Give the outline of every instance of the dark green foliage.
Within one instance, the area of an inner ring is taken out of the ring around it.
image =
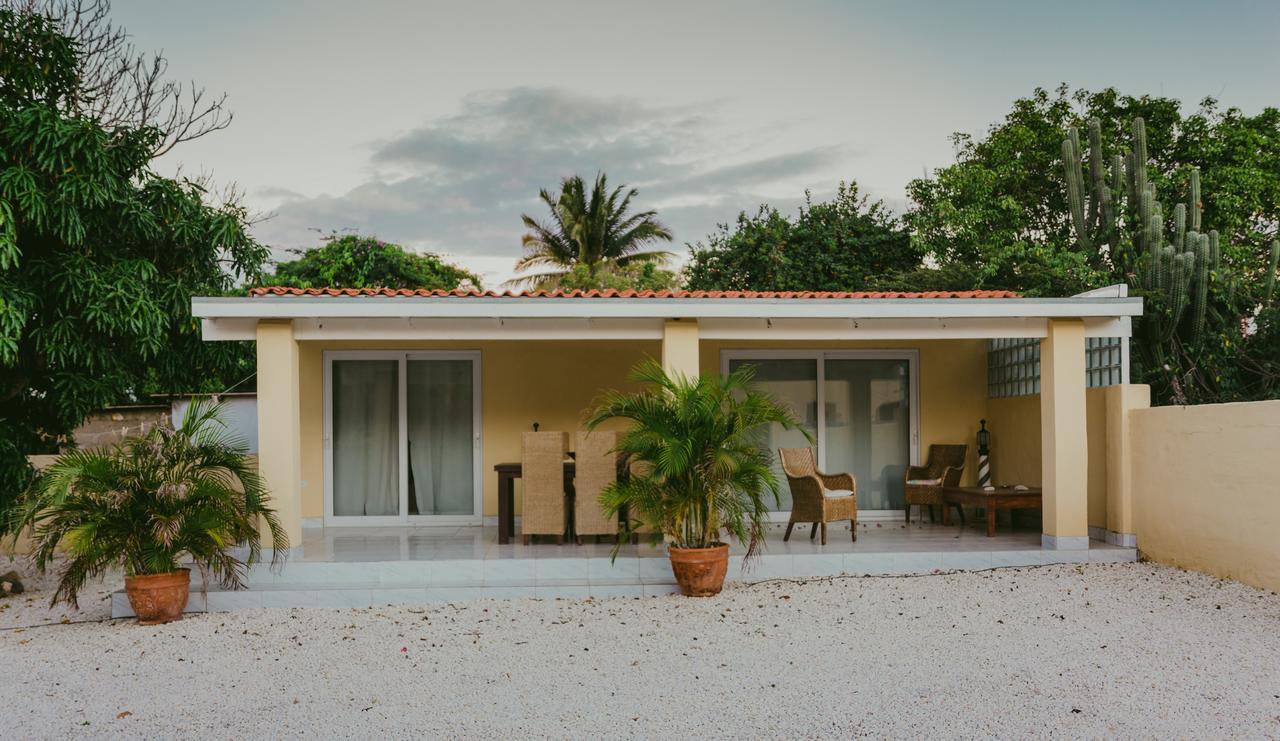
[[[902,274],[920,268],[919,255],[912,250],[909,238],[883,204],[859,195],[856,183],[840,184],[832,201],[813,203],[808,198],[793,221],[770,207],[762,206],[755,215],[740,214],[734,227],[724,226],[705,243],[690,245],[690,258],[685,268],[686,287],[693,290],[823,291],[844,291],[874,289]]]
[[[638,195],[637,189],[618,186],[610,191],[605,173],[599,173],[589,193],[582,178],[577,175],[563,179],[558,195],[541,189],[540,198],[550,211],[550,221],[541,222],[526,214],[521,218],[528,231],[522,238],[523,255],[515,266],[516,272],[537,271],[513,278],[507,285],[516,288],[553,289],[578,265],[586,272],[586,276],[577,278],[578,283],[595,288],[599,282],[597,272],[613,270],[615,282],[627,278],[627,268],[648,262],[660,266],[671,257],[667,252],[645,250],[651,244],[672,240],[671,231],[657,219],[656,210],[630,213],[632,199]]]
[[[661,268],[652,260],[623,265],[609,264],[598,268],[594,273],[585,265],[579,264],[574,266],[560,276],[557,287],[562,290],[630,290],[653,291],[674,289],[678,284],[678,277],[675,273]]]
[[[1266,341],[1245,327],[1255,325],[1257,308],[1270,302],[1269,288],[1258,292],[1244,287],[1250,269],[1255,269],[1254,251],[1223,244],[1216,229],[1202,234],[1204,200],[1199,170],[1192,168],[1186,173],[1187,201],[1174,206],[1171,236],[1166,235],[1167,224],[1156,187],[1147,170],[1147,138],[1145,122],[1140,117],[1133,120],[1130,151],[1113,159],[1109,174],[1100,142],[1100,120],[1090,119],[1089,179],[1086,183],[1077,129],[1071,128],[1062,143],[1065,189],[1076,246],[1091,263],[1106,267],[1115,280],[1125,279],[1133,291],[1146,299],[1143,316],[1135,322],[1133,344],[1135,351],[1133,376],[1154,386],[1157,398],[1184,404],[1274,395],[1278,386],[1274,377],[1256,371],[1267,363],[1243,357]],[[1275,268],[1272,264],[1268,280],[1273,282]],[[1223,261],[1224,252],[1236,259]]]
[[[321,246],[301,252],[301,256],[296,260],[279,263],[273,274],[265,275],[261,284],[305,288],[317,287],[423,289],[452,290],[464,286],[480,288],[480,280],[477,276],[434,255],[410,252],[400,245],[365,236],[333,234],[325,237]]]
[[[1193,114],[1183,116],[1180,102],[1171,98],[1121,95],[1114,89],[1072,92],[1063,86],[1052,92],[1037,89],[1033,95],[1015,101],[1011,113],[980,137],[956,133],[957,162],[911,183],[907,190],[913,204],[904,218],[919,248],[943,267],[953,265],[974,271],[973,287],[1007,288],[1033,295],[1065,295],[1119,281],[1097,251],[1076,248],[1069,191],[1062,177],[1063,132],[1097,117],[1100,123],[1096,136],[1103,156],[1086,161],[1085,179],[1095,184],[1098,166],[1108,166],[1112,191],[1130,188],[1114,179],[1124,169],[1115,163],[1129,148],[1131,121],[1143,117],[1149,152],[1139,154],[1148,164],[1144,182],[1155,184],[1155,199],[1167,204],[1187,202],[1188,172],[1195,167],[1201,174],[1203,224],[1212,225],[1238,254],[1223,254],[1227,263],[1263,259],[1280,219],[1280,109],[1270,107],[1251,117],[1207,98]],[[1105,221],[1100,205],[1086,217]],[[1131,203],[1140,199],[1140,191],[1124,194]],[[1204,233],[1208,229],[1187,223],[1187,228]]]
[[[143,437],[130,439],[109,450],[79,450],[66,453],[40,475],[17,511],[14,531],[32,528],[34,561],[43,572],[62,550],[66,556],[52,600],[76,605],[77,594],[87,582],[118,566],[129,576],[175,572],[188,558],[226,589],[243,588],[245,566],[260,560],[259,524],[265,523],[273,539],[273,564],[278,564],[289,542],[272,509],[267,506],[268,495],[254,462],[247,457],[244,441],[231,436],[220,418],[222,407],[198,400],[191,404],[180,428],[156,427]],[[242,544],[249,550],[245,563],[237,559],[231,551]]]
[[[1070,92],[1064,85],[1052,93],[1042,90],[1015,102],[1012,111],[981,138],[956,134],[957,162],[909,185],[913,206],[904,218],[918,246],[941,270],[973,274],[972,287],[1007,288],[1029,295],[1064,295],[1119,282],[1148,297],[1147,316],[1136,328],[1133,380],[1152,384],[1156,403],[1212,402],[1275,397],[1280,391],[1280,379],[1270,370],[1277,360],[1258,355],[1274,344],[1267,334],[1276,324],[1256,321],[1255,312],[1269,302],[1266,287],[1276,279],[1270,249],[1280,218],[1280,109],[1268,108],[1251,117],[1206,98],[1194,113],[1183,116],[1179,101],[1170,98],[1122,96],[1113,89]],[[1074,129],[1088,125],[1088,151]]]
[[[42,17],[0,10],[0,219],[0,513],[31,474],[24,455],[49,450],[92,411],[151,390],[221,390],[243,378],[244,349],[234,344],[200,342],[199,325],[190,315],[190,296],[225,293],[243,278],[255,276],[267,252],[247,234],[245,212],[235,204],[211,207],[201,185],[156,177],[147,167],[161,132],[150,128],[107,127],[74,112],[80,95],[75,46]]]
[[[619,437],[618,450],[633,463],[636,474],[609,485],[601,495],[601,505],[611,515],[627,507],[633,521],[623,523],[625,535],[642,524],[658,530],[678,548],[706,548],[721,542],[722,531],[747,546],[747,558],[755,555],[763,537],[763,525],[767,518],[766,493],[778,503],[778,482],[772,468],[772,453],[759,447],[759,431],[775,422],[787,429],[800,429],[791,411],[769,394],[752,385],[754,369],[747,365],[728,375],[707,374],[694,378],[668,375],[660,365],[649,359],[636,367],[628,380],[648,386],[638,393],[608,392],[599,400],[586,423],[593,429],[613,418],[631,423]]]

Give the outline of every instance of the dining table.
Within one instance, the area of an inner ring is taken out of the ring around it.
[[[508,544],[514,535],[514,500],[515,480],[522,477],[522,464],[518,461],[495,464],[494,469],[498,477],[498,514],[499,544]],[[570,497],[575,471],[575,462],[572,457],[564,460],[564,478],[566,497]]]

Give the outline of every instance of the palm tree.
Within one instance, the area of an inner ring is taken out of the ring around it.
[[[551,220],[543,223],[523,213],[522,220],[528,231],[522,238],[523,255],[516,265],[516,272],[539,271],[513,278],[505,284],[513,288],[551,289],[557,287],[561,278],[576,266],[585,266],[592,277],[599,271],[649,261],[664,263],[672,254],[664,251],[643,251],[644,247],[655,242],[673,240],[672,232],[657,219],[654,210],[628,214],[632,200],[638,193],[637,189],[619,186],[610,191],[605,173],[599,173],[588,197],[583,179],[577,175],[563,179],[558,197],[543,188],[539,196],[551,212]]]
[[[78,594],[87,582],[118,566],[129,576],[164,574],[178,571],[188,559],[207,577],[211,575],[227,590],[245,587],[245,568],[260,558],[260,524],[264,524],[273,539],[272,566],[279,566],[289,540],[268,500],[270,495],[254,464],[247,456],[245,441],[228,431],[222,419],[226,406],[201,400],[192,403],[178,428],[157,426],[142,437],[131,438],[110,449],[74,450],[64,454],[35,480],[17,515],[14,537],[28,527],[33,537],[32,560],[42,572],[55,562],[60,551],[64,553],[51,603],[65,602],[76,607]],[[236,556],[236,546],[246,545],[244,561]]]
[[[753,383],[754,367],[744,366],[727,375],[707,374],[692,378],[668,373],[651,358],[634,367],[628,381],[645,386],[638,392],[607,391],[588,414],[587,427],[592,430],[608,421],[620,419],[632,423],[620,436],[616,449],[635,465],[633,474],[608,485],[599,497],[602,507],[612,516],[625,508],[630,516],[622,522],[625,535],[642,525],[656,529],[677,548],[706,548],[718,544],[723,530],[747,547],[746,558],[755,556],[763,539],[763,526],[768,514],[766,495],[777,505],[780,487],[772,467],[772,452],[759,446],[761,432],[772,424],[805,433],[789,407]]]

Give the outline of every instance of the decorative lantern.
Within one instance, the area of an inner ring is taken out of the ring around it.
[[[991,480],[989,456],[990,432],[985,428],[986,420],[982,419],[980,422],[980,429],[976,434],[978,450],[978,486],[983,487],[991,485]]]

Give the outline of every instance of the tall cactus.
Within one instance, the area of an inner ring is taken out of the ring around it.
[[[1092,252],[1099,247],[1112,245],[1117,233],[1117,214],[1115,206],[1122,198],[1122,179],[1119,174],[1120,158],[1116,157],[1111,165],[1112,175],[1110,184],[1101,144],[1101,122],[1096,118],[1089,121],[1090,152],[1088,161],[1090,176],[1088,193],[1082,170],[1082,153],[1078,131],[1073,128],[1069,130],[1067,139],[1062,144],[1063,160],[1067,173],[1067,191],[1070,213],[1080,249]]]
[[[1165,236],[1165,212],[1147,172],[1148,154],[1144,120],[1139,117],[1132,122],[1132,146],[1128,153],[1114,157],[1108,174],[1103,158],[1100,120],[1089,120],[1089,177],[1087,182],[1082,167],[1084,159],[1077,130],[1070,129],[1062,147],[1070,217],[1079,250],[1097,251],[1120,272],[1131,275],[1134,286],[1156,300],[1144,318],[1158,342],[1165,342],[1184,329],[1195,341],[1203,337],[1216,282],[1224,288],[1223,300],[1232,301],[1230,288],[1234,281],[1221,279],[1221,246],[1217,232],[1202,233],[1202,207],[1199,171],[1190,171],[1187,202],[1176,204],[1173,210],[1173,232],[1170,239]],[[1125,240],[1122,224],[1130,236]]]

